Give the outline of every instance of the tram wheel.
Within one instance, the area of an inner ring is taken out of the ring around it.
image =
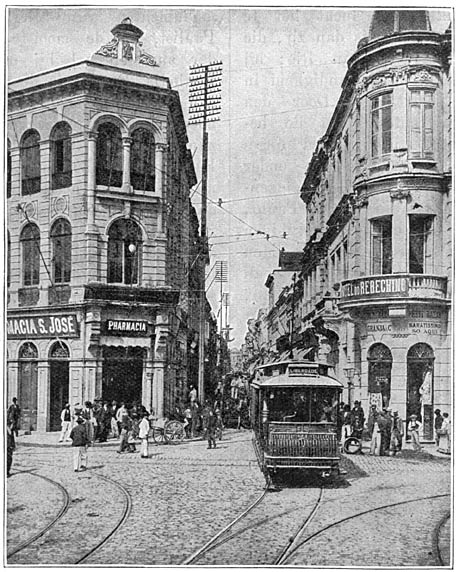
[[[164,435],[166,442],[172,444],[176,444],[182,442],[185,436],[185,433],[184,429],[183,424],[177,421],[171,421],[167,422],[164,428]]]
[[[165,438],[164,429],[159,427],[154,427],[152,431],[153,435],[153,439],[156,443],[160,444],[164,444],[165,442]]]
[[[349,437],[344,443],[344,452],[348,454],[355,454],[360,453],[362,448],[362,444],[360,440],[358,438],[354,437]]]

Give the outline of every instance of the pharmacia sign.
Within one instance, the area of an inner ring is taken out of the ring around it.
[[[70,315],[53,315],[38,317],[16,318],[11,318],[7,320],[7,336],[10,338],[41,338],[53,336],[57,336],[65,338],[75,337],[79,337],[79,327],[76,314]]]
[[[110,335],[132,335],[137,336],[148,335],[148,322],[144,320],[118,320],[114,319],[112,320],[106,320],[105,325],[105,332]]]

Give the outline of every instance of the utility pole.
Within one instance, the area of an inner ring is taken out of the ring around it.
[[[198,394],[202,404],[204,400],[205,333],[206,316],[205,311],[205,265],[209,264],[209,256],[207,234],[207,179],[208,157],[208,142],[207,123],[219,120],[221,99],[221,84],[222,62],[214,62],[204,65],[195,65],[190,67],[189,106],[189,124],[195,124],[202,123],[203,128],[201,193],[202,197],[201,210],[201,250],[204,266],[201,262],[201,283],[199,297],[199,359],[198,382]]]
[[[294,331],[295,309],[295,295],[296,277],[296,273],[294,273],[292,279],[293,277],[292,295],[291,308],[291,312],[290,337],[290,346],[289,359],[293,359],[294,354],[293,353],[293,345]]]

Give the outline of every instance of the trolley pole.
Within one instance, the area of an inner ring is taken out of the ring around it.
[[[204,65],[195,65],[190,67],[189,108],[189,124],[195,124],[202,123],[203,127],[202,160],[201,194],[202,198],[201,207],[201,271],[199,298],[199,354],[198,377],[198,393],[201,404],[204,399],[205,349],[206,318],[205,305],[205,266],[209,264],[209,253],[207,235],[207,184],[208,162],[208,142],[207,123],[219,120],[221,97],[221,85],[222,61]]]

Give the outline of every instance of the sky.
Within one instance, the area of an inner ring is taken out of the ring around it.
[[[214,281],[215,261],[228,261],[228,283],[223,284],[223,292],[229,292],[229,319],[231,347],[239,347],[244,340],[247,320],[257,315],[259,309],[267,306],[268,296],[265,281],[270,272],[278,266],[279,250],[301,251],[305,243],[305,210],[299,192],[316,143],[325,132],[339,97],[347,61],[356,50],[358,41],[367,35],[374,7],[368,8],[223,7],[171,8],[117,6],[110,8],[98,6],[42,7],[10,7],[7,12],[7,78],[14,79],[88,58],[113,37],[109,31],[126,17],[144,31],[142,48],[160,63],[153,73],[169,77],[172,87],[179,91],[184,113],[187,120],[189,66],[221,60],[223,64],[221,120],[209,125],[208,217],[207,224],[211,254],[207,283],[208,296],[219,323],[220,285]],[[193,153],[198,182],[201,178],[202,126],[188,125],[189,147]],[[436,10],[429,10],[433,31],[444,32],[451,19],[450,8],[438,10],[439,4],[433,4]],[[199,216],[202,209],[199,184],[192,191],[192,199]]]

